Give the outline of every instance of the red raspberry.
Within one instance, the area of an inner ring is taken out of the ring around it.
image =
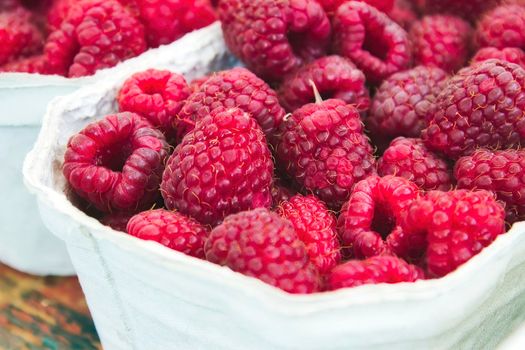
[[[423,131],[422,137],[429,148],[455,159],[467,154],[477,147],[506,148],[517,146],[525,135],[525,120],[522,116],[525,108],[525,70],[519,66],[508,62],[496,60],[488,60],[459,71],[457,75],[449,79],[446,86],[438,96],[435,103],[436,111],[430,119],[428,128]]]
[[[424,7],[424,12],[437,13],[449,13],[473,20],[477,20],[480,15],[486,11],[498,5],[503,0],[418,0]]]
[[[517,64],[525,68],[525,53],[522,49],[518,48],[508,48],[498,49],[494,47],[486,47],[480,49],[475,55],[472,59],[472,64],[478,63],[486,60],[493,59],[498,59],[509,62]]]
[[[120,111],[128,111],[136,113],[146,118],[155,126],[165,133],[168,138],[174,137],[173,122],[183,105],[190,92],[189,88],[183,76],[166,70],[160,70],[150,69],[142,72],[136,73],[125,81],[119,93],[118,100]]]
[[[419,195],[419,188],[413,183],[401,177],[387,176],[381,178],[377,176],[371,176],[356,184],[348,202],[342,208],[337,224],[340,237],[343,245],[350,247],[352,254],[355,258],[361,259],[389,253],[388,243],[392,231],[399,225],[402,215],[406,209]]]
[[[305,190],[312,192],[332,208],[337,209],[348,199],[351,190],[355,183],[375,172],[375,161],[369,139],[363,134],[363,126],[356,108],[340,100],[333,99],[313,104],[308,104],[295,111],[281,126],[278,145],[276,149],[278,164],[283,171],[293,179]]]
[[[280,102],[285,109],[292,112],[306,104],[315,102],[314,92],[311,84],[314,83],[324,100],[333,98],[342,100],[350,104],[355,104],[357,109],[362,112],[366,112],[368,110],[370,103],[369,93],[365,85],[365,75],[348,60],[342,57],[333,55],[321,58],[306,65],[285,77],[279,91]]]
[[[334,214],[328,210],[325,204],[313,195],[305,196],[297,195],[286,201],[281,203],[277,209],[278,214],[291,222],[299,239],[305,243],[307,251],[311,261],[317,268],[321,274],[327,273],[338,264],[341,259],[340,247],[336,231],[336,219]]]
[[[279,217],[276,213],[261,208],[228,216],[223,223],[212,230],[205,246],[206,258],[211,262],[226,266],[245,275],[257,278],[269,284],[282,289],[290,293],[312,293],[318,291],[320,279],[315,267],[310,263],[304,243],[299,240],[290,222]]]
[[[383,82],[373,98],[369,115],[367,119],[367,124],[373,136],[389,140],[398,136],[419,137],[422,131],[427,125],[426,121],[433,113],[434,102],[436,97],[446,85],[447,75],[443,70],[433,67],[419,66],[410,70],[394,74]]]
[[[201,77],[193,79],[190,83],[189,86],[191,93],[194,93],[200,91],[201,88],[207,81],[213,75],[206,75]],[[218,73],[220,72],[215,72]]]
[[[422,140],[400,137],[393,141],[378,162],[378,174],[381,176],[391,175],[403,177],[413,182],[424,190],[449,190],[453,187],[453,182],[450,169],[446,161],[430,151],[425,146]]]
[[[412,4],[409,0],[396,0],[392,9],[387,13],[390,18],[397,23],[406,30],[409,30],[412,25],[417,21],[418,17],[416,10]]]
[[[366,3],[376,8],[382,12],[387,12],[391,11],[394,5],[394,0],[355,0],[357,1],[361,1]],[[321,4],[323,8],[327,13],[332,15],[338,8],[342,4],[350,0],[316,0]]]
[[[205,117],[216,108],[232,108],[237,107],[253,116],[267,136],[271,138],[278,128],[284,116],[285,112],[279,103],[277,95],[267,84],[245,68],[236,68],[216,73],[204,82],[198,91],[191,93],[174,123],[180,138],[192,129],[197,121]]]
[[[338,266],[332,270],[328,277],[328,288],[331,290],[354,287],[367,284],[374,284],[387,283],[391,284],[403,282],[414,282],[419,279],[424,279],[424,274],[418,267],[409,264],[403,260],[392,256],[378,256],[363,260],[352,260]]]
[[[117,212],[115,213],[111,213],[107,214],[100,220],[103,225],[108,226],[117,231],[126,232],[127,232],[126,228],[129,221],[133,216],[133,214]]]
[[[161,45],[168,44],[181,37],[186,33],[207,26],[216,20],[215,12],[209,0],[136,0],[140,18],[145,27],[146,37],[150,47],[157,47]]]
[[[52,5],[47,12],[47,27],[50,32],[60,29],[62,23],[66,17],[70,9],[74,4],[77,0],[54,0]]]
[[[186,135],[169,160],[164,173],[161,188],[167,209],[177,209],[182,213],[193,217],[202,223],[215,225],[232,213],[259,207],[270,207],[272,201],[271,194],[273,163],[264,135],[254,119],[240,109],[235,108],[230,110],[216,109],[208,115],[197,121],[195,129]]]
[[[111,67],[123,60],[138,55],[146,50],[146,45],[143,27],[117,0],[82,0],[77,2],[69,9],[67,17],[62,23],[60,29],[50,35],[45,46],[45,53],[51,72],[76,77],[94,74],[96,70]]]
[[[476,40],[479,47],[486,47],[490,46],[502,49],[508,47],[512,47],[525,48],[525,7],[517,5],[502,5],[487,13],[479,20],[477,27]]]
[[[336,12],[333,20],[334,40],[334,48],[337,53],[350,59],[360,69],[364,72],[369,82],[377,83],[394,73],[408,68],[411,62],[411,54],[410,45],[406,31],[393,21],[385,14],[365,3],[353,1],[349,1],[340,6]]]
[[[471,156],[460,158],[455,165],[454,174],[458,182],[458,187],[469,189],[480,189],[489,190],[495,193],[498,199],[506,204],[506,208],[507,220],[511,223],[518,221],[525,220],[525,150],[511,150],[493,151],[485,149],[476,150]]]
[[[492,193],[485,191],[474,191],[458,190],[449,192],[431,191],[423,197],[413,202],[407,210],[407,214],[402,224],[402,233],[389,245],[395,253],[404,258],[407,254],[414,256],[414,241],[426,242],[420,245],[420,254],[424,254],[424,262],[429,276],[441,277],[454,270],[477,254],[499,236],[505,232],[504,209],[495,199]]]
[[[0,67],[0,72],[19,72],[47,74],[47,67],[45,57],[42,55],[36,55],[38,56],[33,56],[26,58],[13,61],[6,64]]]
[[[132,217],[127,224],[127,232],[133,236],[144,240],[155,241],[169,248],[197,258],[205,259],[204,246],[208,233],[206,228],[194,220],[183,215],[175,211],[169,211],[161,209],[142,212]]]
[[[9,11],[14,9],[20,6],[20,4],[19,0],[2,0],[0,3],[0,12]]]
[[[38,53],[43,48],[43,36],[35,25],[31,23],[31,13],[21,7],[11,11],[0,12],[0,66],[19,57],[29,56]]]
[[[459,17],[448,15],[434,15],[425,17],[413,24],[409,33],[414,53],[415,64],[418,64],[438,67],[448,72],[456,71],[464,66],[469,56],[472,29],[468,23]]]
[[[329,19],[320,5],[314,0],[220,0],[219,5],[219,13],[226,42],[231,51],[244,62],[249,69],[262,78],[277,81],[282,79],[284,75],[296,69],[304,62],[323,56],[329,44],[331,29]]]
[[[69,140],[64,158],[63,173],[75,192],[104,212],[121,211],[136,212],[150,207],[159,196],[159,187],[161,176],[168,153],[168,146],[163,135],[145,120],[136,114],[125,112],[107,116],[103,119],[89,125]]]

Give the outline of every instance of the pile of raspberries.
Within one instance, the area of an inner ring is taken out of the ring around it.
[[[519,149],[525,133],[525,5],[493,0],[460,1],[446,0],[407,1],[219,0],[218,13],[229,48],[246,66],[216,72],[189,82],[175,72],[151,69],[131,75],[123,84],[117,96],[119,111],[92,123],[69,140],[62,170],[72,190],[74,203],[104,224],[138,238],[154,241],[185,254],[210,261],[292,293],[312,293],[367,284],[409,282],[446,276],[484,249],[515,222],[525,219],[525,150]]]
[[[76,77],[92,75],[99,69],[112,67],[124,60],[139,55],[148,49],[171,43],[188,32],[207,26],[216,20],[215,10],[209,0],[0,0],[0,72],[20,72],[61,75],[68,77]]]

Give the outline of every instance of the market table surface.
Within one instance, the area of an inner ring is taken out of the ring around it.
[[[35,277],[21,273],[0,264],[0,349],[15,350],[59,350],[63,349],[80,350],[101,349],[99,341],[77,278],[71,277],[64,278],[54,277]]]

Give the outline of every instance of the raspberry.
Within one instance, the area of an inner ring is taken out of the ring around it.
[[[230,108],[237,107],[253,116],[267,136],[271,138],[279,126],[284,116],[285,112],[279,103],[277,95],[267,84],[245,68],[235,68],[230,70],[223,71],[215,74],[203,83],[198,91],[191,94],[184,105],[175,122],[175,126],[179,135],[182,136],[191,130],[197,121],[205,117],[216,108]]]
[[[448,13],[460,16],[467,19],[476,20],[484,12],[498,5],[503,0],[419,0],[419,2],[423,4],[425,12],[436,13]]]
[[[331,290],[354,287],[367,284],[374,284],[387,283],[391,284],[403,282],[414,282],[419,279],[424,279],[424,274],[418,267],[409,264],[403,260],[392,256],[378,256],[363,260],[352,260],[338,266],[332,270],[328,277],[328,288]]]
[[[31,13],[21,7],[14,10],[5,12],[0,12],[0,66],[18,58],[32,55],[38,53],[43,48],[43,36],[39,31],[37,27],[31,23]]]
[[[319,276],[314,266],[310,263],[304,243],[299,240],[290,222],[279,217],[276,213],[261,208],[228,216],[223,223],[212,230],[205,246],[206,258],[211,262],[228,267],[245,275],[257,278],[269,284],[282,289],[290,293],[311,293],[319,290]]]
[[[406,31],[393,21],[385,14],[365,3],[353,1],[349,1],[340,6],[336,12],[333,20],[334,40],[334,48],[337,53],[348,58],[360,69],[364,72],[369,82],[377,83],[394,73],[409,67],[411,60],[411,54],[410,45]]]
[[[19,0],[2,0],[0,3],[0,12],[9,11],[14,9],[20,6],[20,4]]]
[[[287,201],[281,203],[277,209],[277,213],[282,217],[290,221],[299,239],[304,242],[311,262],[315,265],[321,274],[327,273],[338,264],[341,259],[340,247],[336,231],[336,219],[334,214],[329,211],[324,203],[312,195],[307,196],[297,195],[291,198]]]
[[[333,98],[342,100],[350,104],[355,104],[359,111],[364,112],[368,110],[370,103],[369,93],[365,85],[365,75],[359,70],[348,60],[342,57],[333,55],[321,58],[306,65],[285,77],[279,91],[280,102],[285,109],[292,112],[306,104],[315,102],[315,98],[311,83],[315,84],[323,99]]]
[[[66,18],[62,23],[59,29],[50,34],[44,49],[51,73],[66,75],[76,77],[94,74],[96,70],[111,67],[123,60],[137,55],[147,50],[143,27],[122,5],[115,0],[81,0],[70,7]]]
[[[103,224],[110,227],[116,231],[127,232],[126,228],[129,221],[133,216],[133,214],[116,212],[118,213],[111,213],[107,214],[100,220],[102,224]]]
[[[508,62],[496,60],[489,60],[460,70],[457,75],[451,78],[436,99],[436,111],[430,119],[428,128],[422,132],[422,138],[430,149],[440,152],[454,159],[467,154],[477,147],[502,148],[507,148],[519,145],[521,138],[525,137],[525,120],[522,116],[525,108],[525,70],[519,66]]]
[[[331,29],[329,19],[320,5],[314,0],[220,0],[219,5],[219,13],[226,43],[230,50],[245,63],[248,68],[263,79],[280,81],[285,74],[289,73],[299,67],[304,62],[323,56],[329,44]]]
[[[456,71],[464,66],[469,56],[472,29],[468,23],[459,17],[448,15],[436,15],[432,16],[427,16],[412,25],[409,35],[413,46],[414,58],[416,64],[438,67],[448,72]]]
[[[426,242],[419,247],[423,256],[428,276],[441,277],[454,270],[477,254],[499,236],[505,232],[504,209],[495,199],[492,193],[485,191],[475,191],[457,190],[448,192],[430,191],[423,197],[413,202],[407,210],[406,216],[402,224],[402,234],[390,246],[395,253],[403,257],[408,254],[414,256],[414,241]]]
[[[288,174],[297,184],[305,190],[313,193],[332,208],[337,210],[348,198],[351,190],[355,183],[375,172],[375,160],[372,154],[372,148],[367,137],[363,133],[363,128],[358,111],[352,106],[340,100],[333,99],[312,104],[308,104],[297,110],[282,124],[276,151],[278,163],[283,173]]]
[[[183,76],[166,70],[160,70],[150,69],[142,72],[136,73],[125,81],[119,93],[118,100],[120,111],[128,111],[136,113],[146,118],[155,126],[165,133],[168,138],[174,137],[173,122],[183,105],[190,92],[189,88]]]
[[[387,12],[391,11],[394,5],[394,0],[356,0],[361,1],[367,3],[382,12]],[[329,14],[333,14],[337,10],[339,6],[348,1],[349,0],[317,0],[322,6],[325,11]]]
[[[127,227],[127,232],[133,236],[144,240],[155,241],[169,248],[183,253],[190,256],[205,259],[204,246],[208,233],[207,229],[196,221],[177,212],[160,209],[142,212],[132,217],[129,221]]]
[[[226,110],[217,108],[208,115],[197,121],[194,130],[187,134],[177,147],[169,160],[164,173],[161,189],[167,208],[179,210],[182,214],[190,215],[201,223],[215,225],[230,214],[259,207],[270,207],[272,201],[271,194],[273,163],[264,135],[254,119],[240,109],[235,108]]]
[[[392,231],[399,225],[402,215],[406,209],[419,195],[419,189],[415,184],[404,178],[392,176],[386,176],[382,178],[375,176],[371,176],[356,184],[348,202],[342,208],[337,224],[340,237],[343,245],[350,247],[354,257],[360,259],[389,253],[388,243]]]
[[[424,190],[441,190],[445,191],[452,188],[453,182],[450,169],[446,161],[427,149],[424,144],[420,139],[415,139],[400,137],[393,141],[378,162],[378,174],[381,176],[391,175],[403,177],[413,182]]]
[[[498,199],[506,204],[506,208],[507,220],[511,223],[518,221],[525,220],[525,150],[511,150],[493,151],[485,149],[476,150],[471,156],[460,158],[455,165],[454,174],[458,182],[458,187],[468,189],[482,189],[491,191],[496,194]]]
[[[38,56],[33,56],[26,58],[13,61],[6,64],[0,67],[0,72],[19,72],[47,74],[47,67],[44,55],[36,55]]]
[[[498,49],[494,47],[486,47],[480,49],[475,55],[472,59],[472,64],[478,63],[486,60],[493,59],[497,59],[517,64],[524,68],[525,68],[525,53],[522,49],[518,48],[508,48]]]
[[[214,10],[209,0],[136,0],[138,10],[141,21],[144,25],[146,34],[147,41],[150,47],[157,47],[161,45],[168,44],[181,37],[186,33],[207,26],[215,21],[216,19]]]
[[[206,75],[201,77],[193,79],[190,83],[189,86],[191,93],[194,93],[200,91],[201,88],[207,81],[211,76],[212,75]]]
[[[448,76],[443,70],[433,67],[419,66],[412,69],[392,75],[381,84],[372,101],[370,112],[366,122],[374,138],[381,137],[389,140],[398,136],[419,137],[422,131],[426,126],[426,120],[433,112],[435,98],[444,87]]]
[[[52,32],[59,29],[62,23],[66,17],[70,8],[71,8],[77,0],[54,0],[52,5],[47,12],[47,26],[49,31]]]
[[[75,192],[104,212],[123,211],[136,212],[150,207],[160,195],[158,190],[161,176],[168,153],[168,146],[163,135],[145,120],[136,114],[125,112],[107,116],[103,119],[89,125],[69,140],[64,159],[63,173]]]
[[[517,5],[504,5],[498,7],[484,15],[478,22],[476,34],[476,41],[480,47],[486,47],[490,46],[502,49],[508,47],[512,47],[525,48],[525,7]]]
[[[387,14],[393,21],[397,23],[406,30],[409,30],[413,23],[417,21],[418,15],[412,3],[408,0],[396,0],[393,7]]]

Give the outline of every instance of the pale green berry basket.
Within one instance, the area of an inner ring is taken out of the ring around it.
[[[38,141],[25,161],[24,172],[27,187],[37,196],[42,219],[49,230],[65,242],[78,275],[105,350],[222,349],[226,350],[311,349],[492,349],[525,318],[525,223],[519,223],[468,262],[444,278],[391,285],[371,285],[311,295],[292,295],[226,268],[184,255],[154,242],[143,241],[106,227],[80,210],[70,201],[68,187],[61,171],[65,147],[70,136],[90,123],[116,111],[115,96],[125,77],[120,75],[53,101],[48,109]],[[208,40],[204,33],[196,33],[179,46],[178,59],[172,67],[190,79],[224,66],[227,59],[222,41]]]
[[[92,76],[79,78],[69,78],[22,73],[0,73],[0,163],[2,167],[0,174],[0,192],[6,199],[0,213],[0,261],[27,273],[42,275],[69,275],[75,273],[63,242],[50,234],[39,218],[37,205],[34,197],[28,194],[23,184],[22,169],[23,159],[34,143],[41,128],[42,120],[49,102],[55,97],[69,94],[83,87],[97,84],[102,81],[115,78],[131,72],[143,70],[153,65],[176,70],[185,64],[188,57],[181,57],[181,46],[195,46],[195,42],[202,41],[196,47],[211,45],[218,55],[226,55],[219,23],[217,22],[207,27],[188,34],[175,42],[155,49],[151,49],[141,55],[123,62],[112,68],[101,70]]]

